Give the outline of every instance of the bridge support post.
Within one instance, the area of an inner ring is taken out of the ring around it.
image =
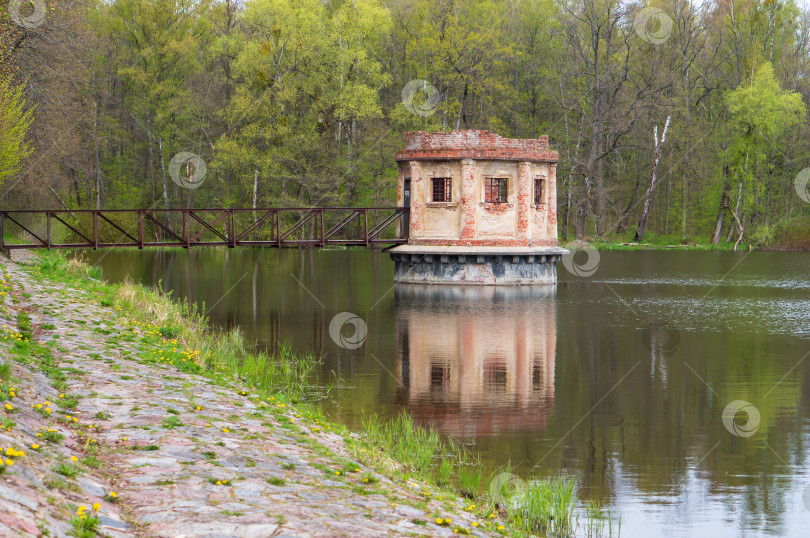
[[[9,259],[11,258],[10,253],[10,249],[6,248],[4,238],[4,234],[5,214],[0,212],[0,255],[1,255]]]
[[[236,245],[236,238],[235,219],[235,215],[233,210],[229,210],[230,214],[230,247],[235,249]]]
[[[184,249],[190,249],[189,232],[188,211],[183,209],[182,216],[182,220],[183,234],[182,236],[184,244]]]
[[[93,238],[94,250],[98,250],[98,212],[94,210],[93,215]]]
[[[138,222],[139,244],[138,248],[143,250],[144,244],[144,227],[143,223],[144,217],[144,212],[139,210],[138,215]]]

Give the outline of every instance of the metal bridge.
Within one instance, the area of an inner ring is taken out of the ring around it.
[[[404,244],[408,241],[408,207],[365,207],[359,208],[321,207],[313,208],[164,209],[128,210],[58,210],[0,211],[0,250],[72,248],[152,247],[241,246],[285,247],[372,246]],[[8,242],[8,237],[20,237],[19,241]]]

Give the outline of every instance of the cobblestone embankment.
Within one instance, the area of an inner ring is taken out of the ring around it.
[[[0,445],[5,453],[0,478],[0,535],[79,535],[87,528],[109,536],[355,536],[497,534],[496,523],[457,498],[411,481],[388,478],[357,460],[359,436],[317,418],[317,414],[252,394],[248,388],[179,371],[176,367],[142,360],[151,351],[142,331],[128,323],[124,313],[102,303],[93,293],[38,277],[35,265],[17,264],[0,258],[0,326],[0,361],[11,365],[11,378],[0,381]],[[18,325],[30,318],[29,328]]]

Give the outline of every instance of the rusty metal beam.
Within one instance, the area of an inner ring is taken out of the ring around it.
[[[407,243],[407,230],[403,230],[405,237],[379,238],[383,231],[398,219],[408,216],[409,209],[402,207],[311,207],[307,208],[255,208],[170,209],[102,210],[40,210],[0,211],[0,226],[7,235],[15,225],[40,244],[6,244],[4,238],[0,235],[0,249],[75,248],[148,247],[237,246],[296,247],[359,246],[391,245]],[[54,219],[86,243],[54,243],[51,223]],[[131,242],[117,241],[106,243],[99,240],[100,224],[102,219]],[[133,214],[137,216],[137,230],[128,231],[112,219],[117,215]],[[150,222],[168,238],[156,237],[154,242],[146,240],[144,222]],[[268,240],[250,240],[249,236],[268,222],[272,223]],[[182,232],[178,233],[171,228],[168,217],[177,213],[182,217]],[[298,220],[285,230],[281,229],[283,214],[295,216]],[[307,225],[315,218],[311,239],[307,232],[301,239],[291,237],[301,230],[308,230]],[[200,240],[209,231],[217,237],[213,242]],[[237,217],[249,211],[254,217],[247,222]],[[46,233],[42,237],[32,230],[42,229],[43,223]],[[83,222],[76,223],[68,222],[63,214]],[[90,219],[76,219],[80,214],[87,214]],[[32,225],[30,219],[38,219],[40,224]],[[225,232],[218,230],[219,224],[225,226]],[[211,212],[218,215],[212,220]],[[349,226],[357,221],[358,227]],[[341,238],[335,237],[340,232]]]

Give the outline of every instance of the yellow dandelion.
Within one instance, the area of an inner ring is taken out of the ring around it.
[[[72,462],[77,462],[78,460],[79,459],[75,456],[71,456],[71,458],[70,458]]]

